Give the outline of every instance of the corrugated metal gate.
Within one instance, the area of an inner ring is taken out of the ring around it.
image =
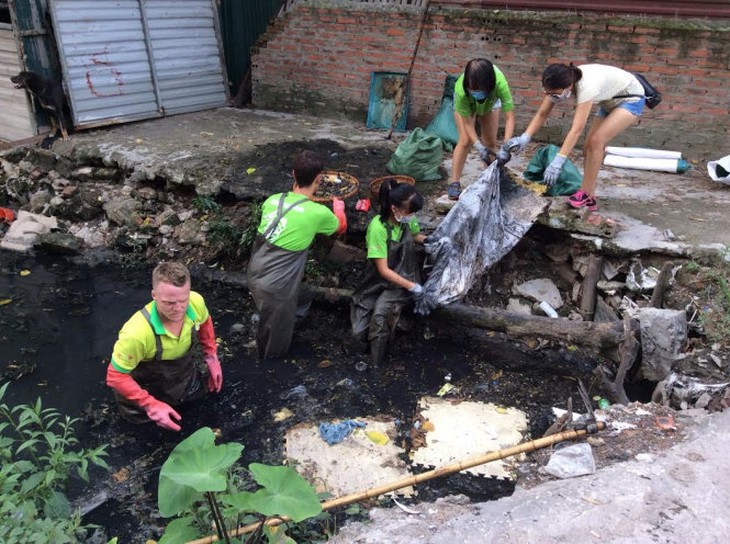
[[[55,0],[51,4],[55,32],[75,126],[89,127],[207,109],[227,105],[228,91],[224,74],[215,0]]]

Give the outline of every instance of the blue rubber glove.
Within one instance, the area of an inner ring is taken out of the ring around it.
[[[528,133],[524,133],[519,136],[511,138],[503,144],[502,148],[512,153],[517,154],[524,150],[525,146],[531,141],[531,137]]]
[[[550,187],[555,184],[562,170],[564,164],[566,160],[566,156],[561,155],[557,154],[546,169],[544,173],[543,178],[547,186]]]
[[[482,143],[481,141],[477,141],[474,146],[480,157],[483,161],[488,162],[489,162],[489,153],[488,151]]]

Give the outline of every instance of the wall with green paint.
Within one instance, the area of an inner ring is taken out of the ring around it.
[[[269,23],[278,12],[282,4],[282,0],[260,0],[254,1],[232,0],[221,0],[219,4],[221,31],[230,86],[231,96],[235,96],[250,65],[251,60],[250,49],[265,31]]]

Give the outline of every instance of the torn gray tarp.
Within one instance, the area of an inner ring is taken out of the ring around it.
[[[457,202],[424,245],[432,267],[425,283],[423,296],[416,301],[415,312],[425,316],[437,307],[457,301],[465,296],[477,278],[509,252],[526,233],[547,205],[547,201],[526,188],[513,182],[507,173],[494,161],[482,174],[478,180],[462,192]]]

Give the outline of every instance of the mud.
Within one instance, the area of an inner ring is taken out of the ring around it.
[[[559,399],[567,399],[575,388],[570,376],[586,378],[593,366],[589,358],[572,357],[580,363],[570,367],[563,354],[548,349],[538,352],[501,338],[466,344],[461,330],[432,332],[430,323],[410,319],[397,334],[389,363],[374,369],[364,354],[347,353],[344,340],[350,334],[346,307],[315,307],[307,321],[297,331],[289,358],[263,363],[255,361],[253,307],[245,291],[227,285],[194,279],[193,288],[204,294],[214,319],[217,335],[223,339],[220,351],[225,380],[223,391],[196,404],[182,407],[183,431],[179,434],[161,432],[152,425],[133,426],[117,418],[110,391],[104,384],[105,364],[122,323],[149,299],[149,267],[129,268],[120,262],[94,267],[60,258],[36,258],[10,255],[3,259],[0,271],[0,294],[13,300],[0,309],[0,325],[7,332],[3,339],[3,371],[9,379],[10,366],[32,365],[9,386],[7,401],[15,403],[32,401],[37,397],[73,417],[81,417],[80,432],[83,445],[110,444],[110,476],[95,470],[90,487],[75,483],[73,498],[81,504],[103,500],[88,516],[88,520],[102,524],[108,535],[158,537],[165,522],[156,517],[156,482],[160,465],[178,441],[203,425],[219,429],[224,440],[244,443],[243,466],[251,462],[282,463],[284,431],[298,422],[386,414],[399,420],[403,444],[408,444],[417,398],[437,392],[449,372],[459,392],[453,397],[487,401],[519,407],[529,413],[531,433],[538,435],[550,424],[550,407]],[[431,499],[459,492],[480,500],[511,494],[513,485],[500,482],[487,483],[466,475],[420,487],[418,496]],[[279,424],[272,416],[284,406],[295,414]],[[557,360],[563,361],[565,377],[547,369]]]

